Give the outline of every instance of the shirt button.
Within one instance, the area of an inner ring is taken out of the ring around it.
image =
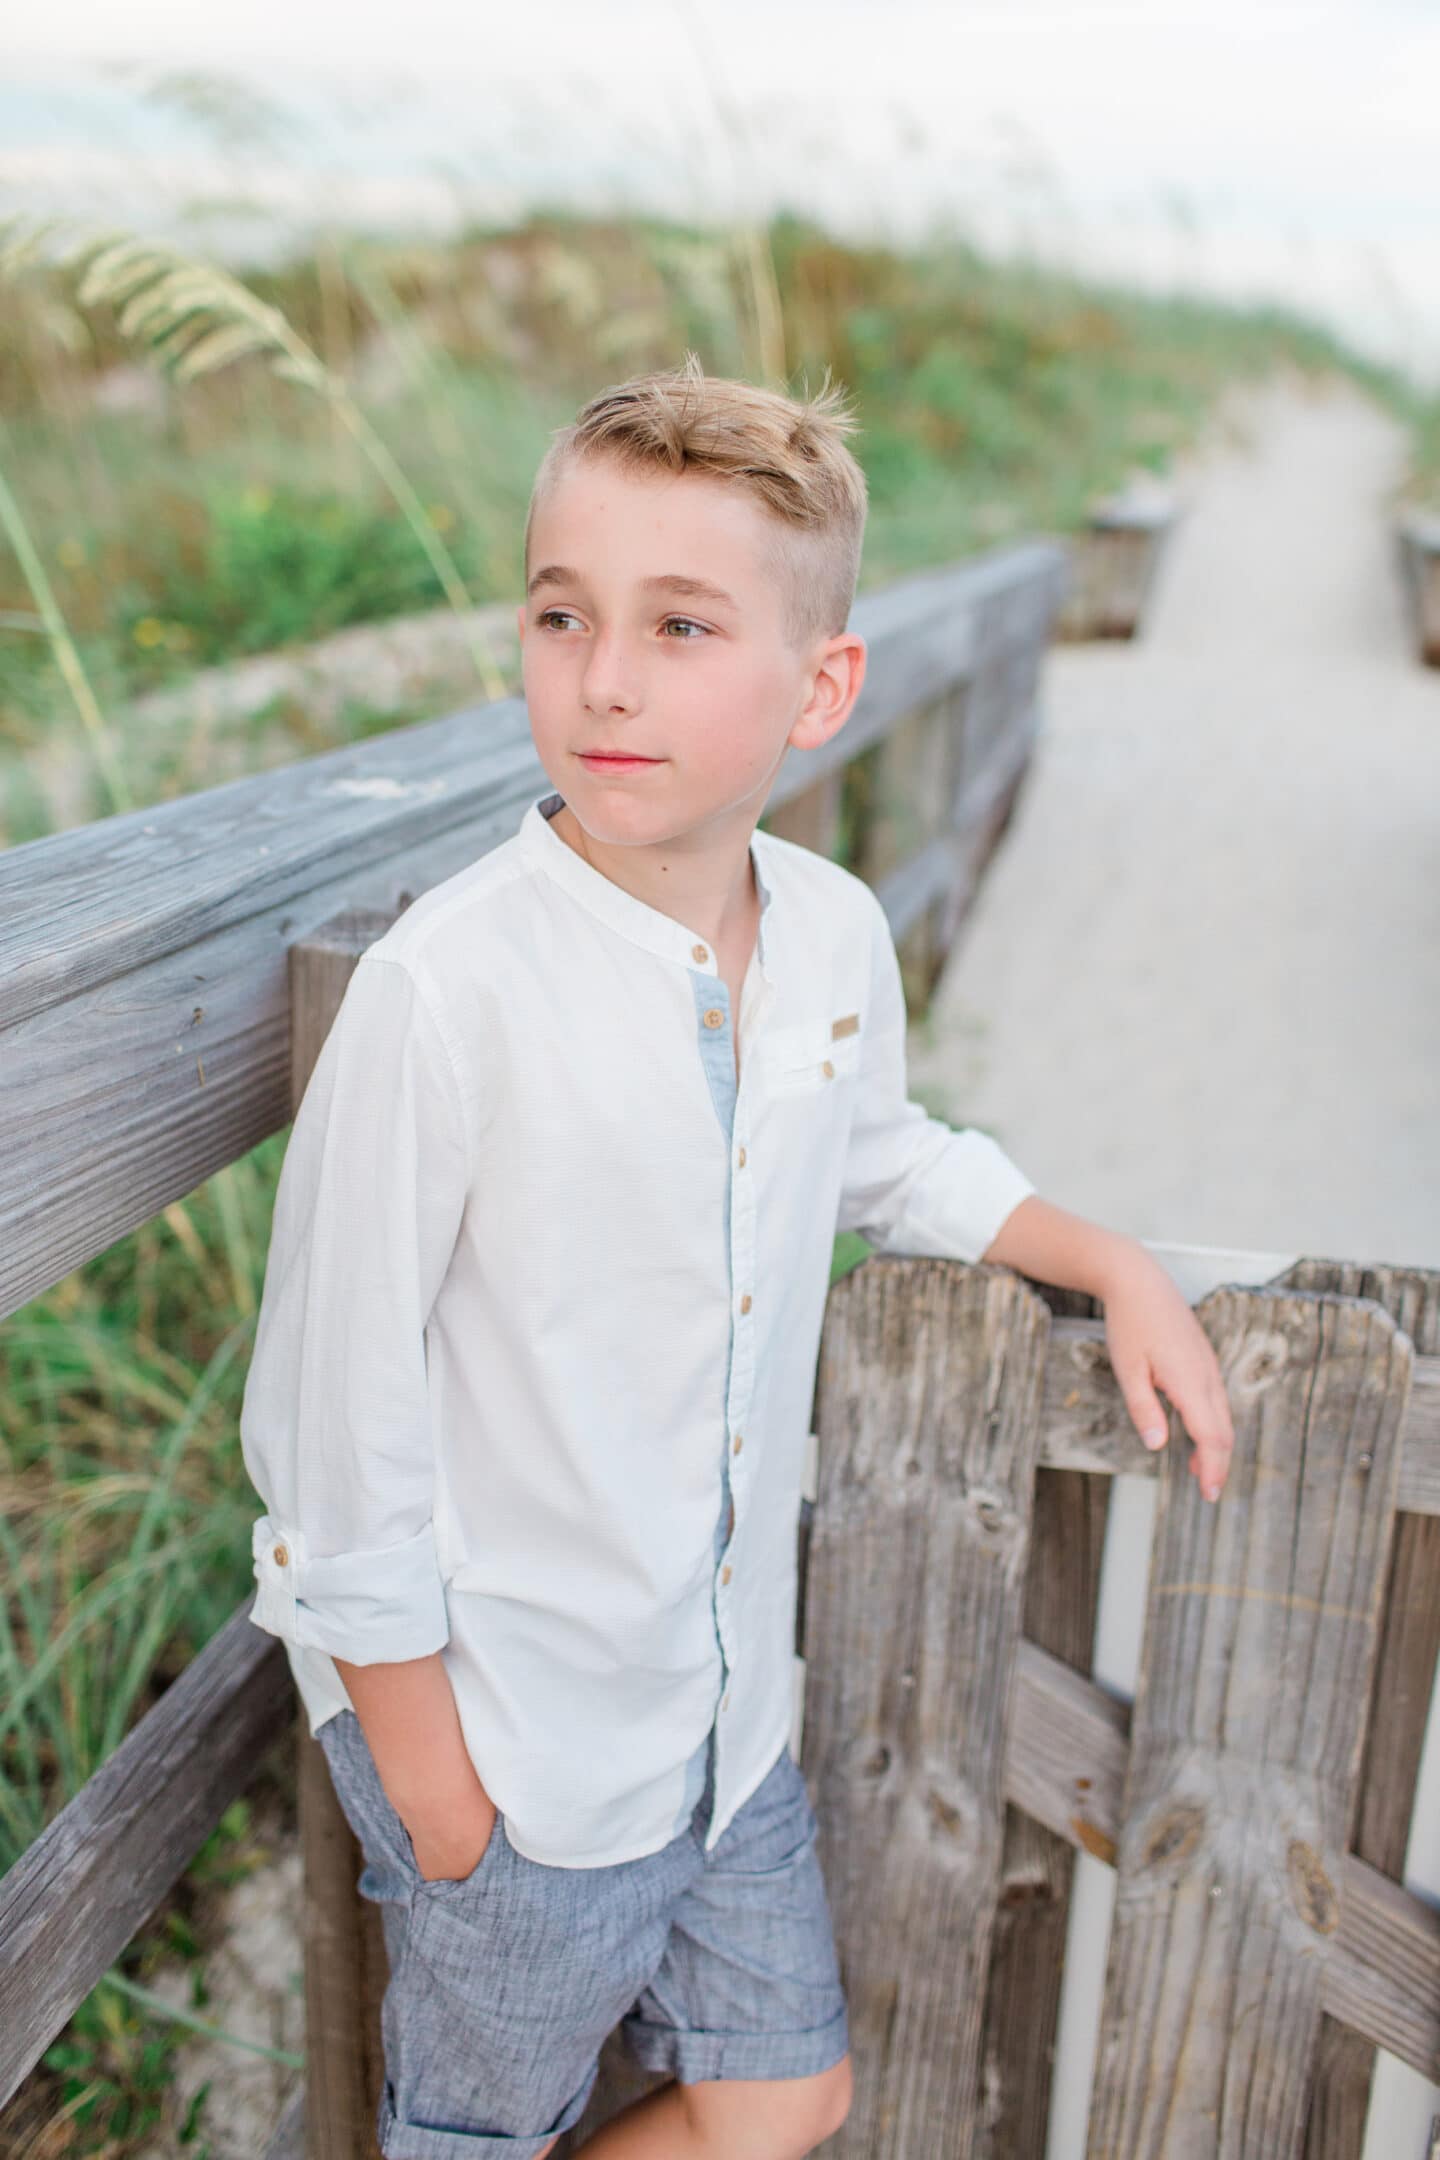
[[[273,1547],[272,1556],[277,1565],[283,1566],[288,1563],[288,1549],[282,1542]]]
[[[704,1026],[713,1029],[724,1025],[725,1018],[724,1010],[717,1008],[708,1008],[703,1015]]]
[[[740,1452],[743,1445],[743,1436],[739,1434],[735,1434],[733,1442],[733,1452],[737,1454]]]
[[[722,1698],[721,1708],[728,1708],[730,1704],[730,1692],[728,1687]]]
[[[824,1061],[822,1069],[826,1077],[834,1077],[834,1071],[833,1063],[828,1059]]]
[[[708,948],[703,944],[695,944],[692,948],[692,956],[697,962],[704,963],[708,958]]]
[[[732,1566],[728,1563],[723,1566],[721,1578],[722,1584],[728,1584],[731,1579],[732,1573]]]
[[[747,1157],[745,1148],[742,1145],[739,1149],[737,1159],[738,1167],[745,1167]]]
[[[742,1296],[740,1303],[740,1310],[741,1314],[748,1314],[751,1308],[752,1300],[750,1294],[747,1293]]]

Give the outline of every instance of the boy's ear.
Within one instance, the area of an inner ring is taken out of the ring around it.
[[[818,747],[840,731],[853,709],[864,680],[868,655],[865,639],[857,633],[847,631],[830,640],[822,654],[807,711],[789,739],[802,747]]]

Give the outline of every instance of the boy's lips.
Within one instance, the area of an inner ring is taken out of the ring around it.
[[[648,769],[659,764],[664,760],[639,757],[629,754],[611,755],[593,752],[577,753],[587,767],[600,771],[615,772]]]

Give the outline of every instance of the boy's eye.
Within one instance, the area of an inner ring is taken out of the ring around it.
[[[662,627],[668,632],[672,624],[681,624],[686,630],[696,632],[702,638],[710,635],[708,628],[688,618],[671,616],[666,618]],[[548,627],[552,621],[559,618],[572,621],[576,619],[569,611],[556,607],[544,609],[537,617],[537,624]],[[689,642],[694,640],[686,637],[678,639],[670,638],[670,642]]]

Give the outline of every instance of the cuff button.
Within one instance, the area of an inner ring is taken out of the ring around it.
[[[283,1566],[287,1564],[289,1557],[288,1548],[281,1542],[273,1548],[272,1556],[277,1565]]]

